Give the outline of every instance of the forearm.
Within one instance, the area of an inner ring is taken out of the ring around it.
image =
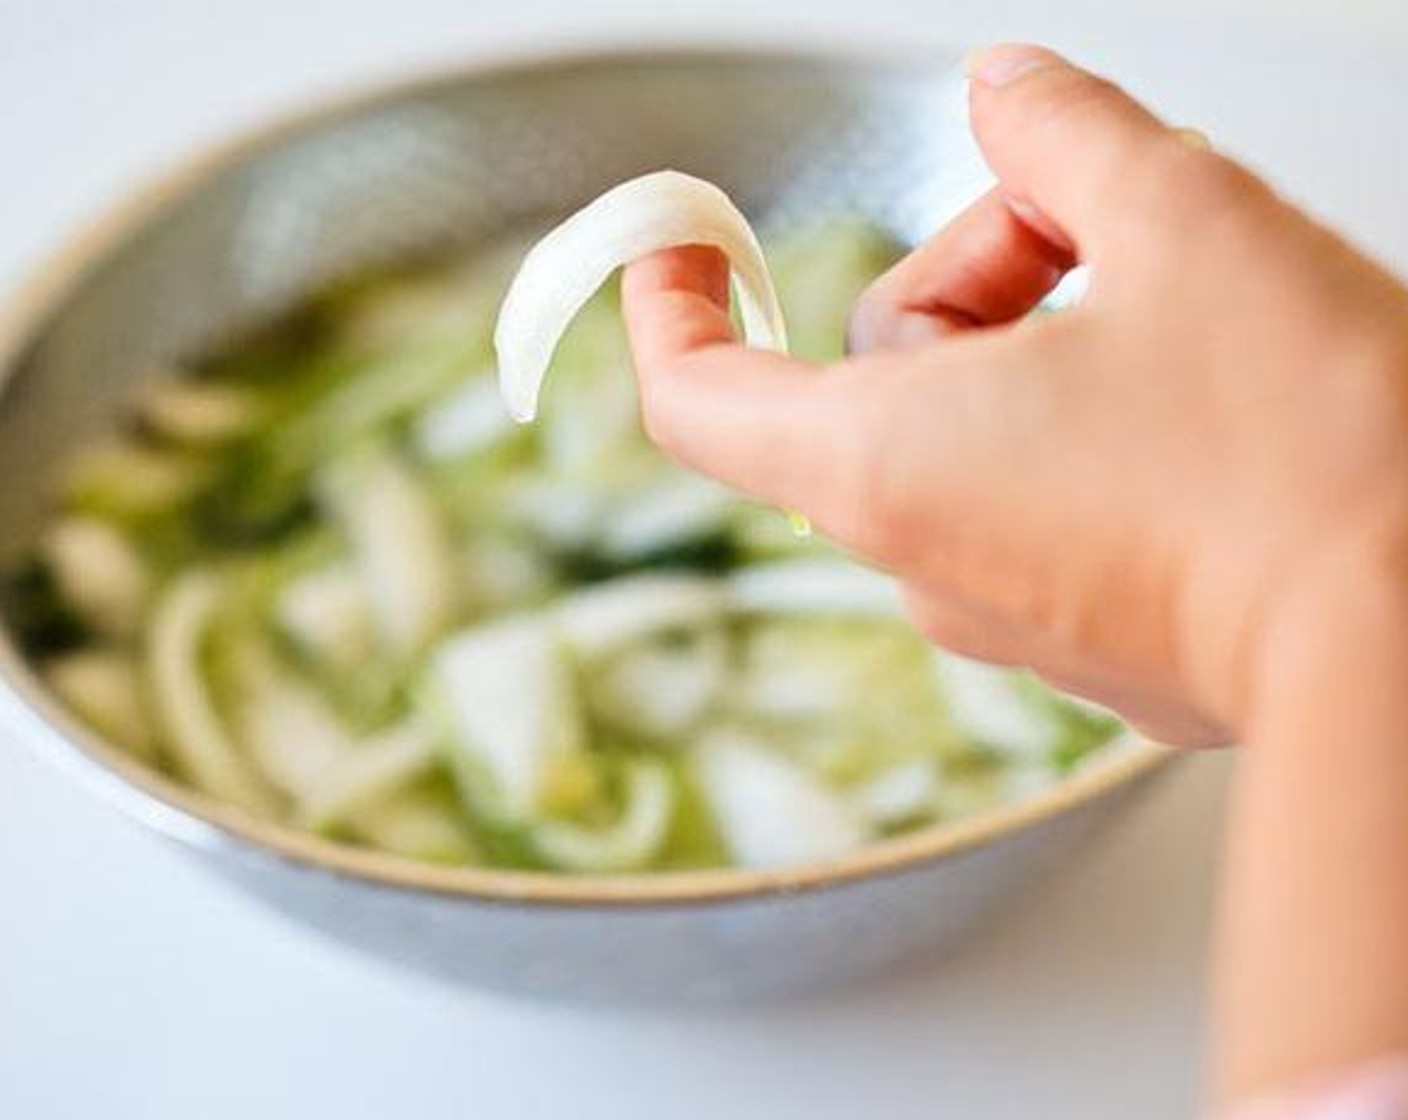
[[[1382,549],[1338,559],[1268,635],[1267,653],[1257,679],[1234,796],[1225,873],[1217,991],[1217,1085],[1228,1100],[1330,1074],[1390,1053],[1408,1053],[1408,572]]]

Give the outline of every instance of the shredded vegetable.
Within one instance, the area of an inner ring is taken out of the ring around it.
[[[710,245],[725,253],[731,266],[746,338],[753,344],[785,352],[788,342],[781,309],[762,251],[749,224],[726,194],[713,184],[676,171],[661,171],[635,178],[610,190],[546,235],[530,252],[506,294],[495,334],[501,390],[510,413],[521,422],[535,418],[539,391],[557,345],[568,324],[615,269],[658,250],[689,244]]]
[[[260,774],[254,761],[239,750],[221,719],[201,671],[221,602],[222,589],[218,576],[197,570],[178,579],[159,602],[153,614],[149,644],[151,691],[165,730],[165,742],[177,767],[197,788],[249,811],[266,815],[275,812],[278,805],[266,776]]]
[[[60,702],[132,757],[248,814],[395,857],[563,874],[617,875],[832,859],[885,836],[971,816],[1050,787],[1098,756],[1120,729],[1111,715],[1059,696],[1032,677],[934,652],[906,623],[897,585],[816,539],[799,539],[779,515],[670,465],[645,440],[615,293],[590,294],[615,264],[661,245],[703,241],[727,252],[750,340],[783,346],[781,314],[752,232],[718,189],[674,172],[619,187],[530,252],[502,310],[497,369],[490,332],[519,244],[445,263],[357,277],[313,297],[279,323],[157,379],[133,402],[133,422],[76,455],[53,515],[11,573],[0,573],[0,610]],[[807,358],[836,358],[850,301],[894,254],[879,230],[847,222],[784,238],[772,253],[792,335]],[[555,386],[534,426],[518,426],[503,410],[499,380],[518,418],[532,417],[550,355]]]
[[[710,799],[733,860],[740,866],[757,867],[828,859],[862,845],[866,833],[858,815],[839,796],[814,777],[760,744],[730,733],[717,733],[701,744],[696,763],[702,785]]]

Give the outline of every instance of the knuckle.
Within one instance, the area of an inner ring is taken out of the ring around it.
[[[1268,188],[1252,173],[1232,160],[1212,152],[1193,148],[1171,134],[1148,158],[1140,161],[1136,186],[1147,209],[1171,219],[1184,215],[1196,217],[1237,212],[1269,194]]]
[[[862,353],[879,347],[886,332],[887,322],[893,314],[894,303],[883,277],[869,284],[856,300],[847,324],[845,339],[848,352],[854,354]]]
[[[1146,218],[1151,213],[1176,220],[1181,215],[1206,214],[1213,210],[1246,212],[1247,207],[1272,195],[1270,189],[1253,172],[1216,151],[1188,143],[1173,130],[1160,126],[1117,85],[1105,78],[1073,70],[1054,72],[1042,81],[1030,83],[1020,117],[1029,145],[1050,159],[1072,164],[1072,173],[1082,177],[1087,193],[1110,207],[1128,208]]]

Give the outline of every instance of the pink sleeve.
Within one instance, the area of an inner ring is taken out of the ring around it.
[[[1221,1120],[1408,1120],[1408,1058],[1374,1064],[1350,1075],[1321,1083],[1309,1090],[1248,1103],[1226,1114]]]

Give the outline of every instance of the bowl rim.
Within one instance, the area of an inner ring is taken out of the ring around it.
[[[863,879],[887,876],[961,856],[1106,797],[1163,767],[1178,752],[1133,735],[1103,758],[1041,793],[955,823],[936,825],[874,842],[837,859],[764,869],[735,868],[604,876],[438,865],[338,843],[245,813],[149,768],[81,722],[56,699],[0,623],[0,729],[9,730],[38,756],[66,770],[129,818],[195,848],[255,861],[269,860],[387,890],[457,898],[484,904],[529,904],[537,907],[608,908],[701,905],[826,889]],[[654,43],[505,52],[485,59],[422,69],[406,76],[374,80],[313,98],[202,146],[129,190],[49,251],[0,302],[0,408],[20,358],[56,310],[133,235],[200,186],[281,144],[367,110],[468,82],[642,63],[666,65],[765,63],[866,68],[957,65],[958,54],[929,46],[858,44],[792,47],[727,42],[717,45]]]

